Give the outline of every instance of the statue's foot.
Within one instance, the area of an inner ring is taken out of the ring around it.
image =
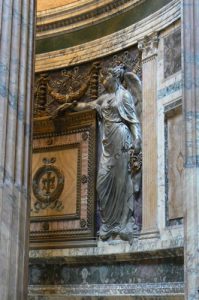
[[[111,236],[113,234],[110,232],[100,232],[99,235],[100,239],[104,241],[108,240]]]
[[[139,236],[139,229],[137,225],[133,222],[128,222],[125,227],[123,227],[119,233],[121,239],[127,241],[129,241],[131,245],[133,240],[133,239]]]
[[[107,229],[107,226],[103,224],[100,229],[99,232],[99,236],[102,240],[106,240],[110,238],[113,234],[114,236],[118,234],[119,234],[119,233],[121,229],[122,228],[118,225],[114,227],[109,229],[108,227]]]

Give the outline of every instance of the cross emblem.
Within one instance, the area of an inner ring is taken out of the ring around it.
[[[55,189],[55,176],[51,176],[54,174],[51,172],[47,172],[46,178],[45,176],[42,180],[42,184],[43,184],[42,190],[46,191],[46,193],[48,196],[51,192],[51,190]]]

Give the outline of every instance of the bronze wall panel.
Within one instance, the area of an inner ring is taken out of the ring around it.
[[[33,155],[32,172],[33,184],[31,202],[31,223],[30,238],[32,247],[63,247],[80,243],[86,244],[88,241],[95,240],[95,227],[94,223],[95,211],[95,206],[96,144],[96,120],[95,111],[85,111],[87,112],[72,113],[67,116],[58,120],[40,119],[35,120],[34,126]]]

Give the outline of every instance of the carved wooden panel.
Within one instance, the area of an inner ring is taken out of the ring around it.
[[[184,166],[184,160],[183,137],[183,123],[182,106],[177,103],[176,102],[176,106],[166,112],[166,159],[167,169],[166,167],[167,179],[166,189],[167,197],[167,218],[168,224],[172,225],[172,220],[177,222],[173,222],[173,224],[177,224],[179,220],[183,217],[183,194]]]
[[[85,102],[92,100],[94,100],[104,92],[104,87],[101,83],[99,73],[104,71],[121,63],[125,65],[129,71],[133,71],[141,78],[141,53],[134,47],[130,47],[130,48],[92,62],[86,63],[76,66],[54,70],[44,73],[36,74],[35,82],[34,113],[34,117],[38,117],[49,116],[60,104],[53,98],[50,92],[52,90],[61,94],[65,97],[72,97],[76,94],[76,99],[74,100]]]
[[[81,156],[80,152],[81,148],[81,134],[76,133],[65,136],[50,138],[51,145],[47,146],[49,142],[49,138],[41,138],[34,141],[32,168],[33,182],[31,209],[31,216],[37,220],[38,216],[40,220],[45,220],[46,217],[50,216],[51,220],[56,219],[63,219],[76,216],[79,217],[79,212],[81,188],[80,183],[81,163],[80,165]],[[76,140],[76,143],[71,143],[71,140]],[[84,150],[89,150],[85,148]]]
[[[52,121],[48,119],[41,119],[35,120],[34,127],[32,170],[31,218],[31,225],[30,238],[32,247],[55,247],[59,246],[64,247],[90,243],[95,240],[94,216],[95,214],[95,167],[96,145],[96,124],[94,111],[85,111],[87,112],[74,113],[68,114],[63,118]]]

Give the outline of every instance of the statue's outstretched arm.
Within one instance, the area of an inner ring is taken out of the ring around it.
[[[99,109],[101,102],[101,98],[99,98],[97,99],[87,103],[74,101],[72,103],[68,102],[62,104],[51,114],[51,118],[55,118],[60,114],[58,113],[63,112],[67,110],[72,108],[76,111],[79,111],[89,109],[95,109],[99,110]]]
[[[96,109],[98,105],[99,107],[101,103],[100,98],[97,99],[89,102],[77,102],[77,103],[74,108],[77,112],[78,111],[89,109]]]

